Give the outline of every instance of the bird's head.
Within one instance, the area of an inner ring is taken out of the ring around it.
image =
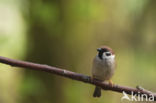
[[[97,49],[98,53],[98,57],[101,59],[107,58],[111,58],[113,56],[114,58],[115,55],[113,51],[110,47],[106,46],[103,46]]]

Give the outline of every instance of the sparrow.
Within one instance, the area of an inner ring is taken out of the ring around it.
[[[109,81],[109,84],[112,86],[113,85],[111,81],[111,77],[113,76],[115,68],[115,55],[111,48],[107,46],[102,46],[102,47],[97,49],[98,53],[97,54],[93,60],[92,71],[92,78],[98,80],[102,82]],[[97,86],[96,85],[93,95],[93,97],[100,97],[101,95],[101,88]]]

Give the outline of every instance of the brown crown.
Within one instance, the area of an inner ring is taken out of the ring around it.
[[[113,51],[110,47],[106,46],[101,46],[101,49],[105,49],[113,54],[115,53]]]

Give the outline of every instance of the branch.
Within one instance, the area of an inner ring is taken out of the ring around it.
[[[103,83],[94,79],[90,79],[92,78],[89,76],[88,76],[81,74],[77,73],[62,69],[59,68],[46,65],[39,64],[23,61],[11,59],[5,57],[1,57],[0,55],[0,62],[6,64],[17,67],[22,67],[34,70],[43,71],[54,74],[69,78],[75,80],[80,81],[94,85],[99,86],[103,89],[105,90],[109,90],[121,93],[124,91],[126,93],[130,95],[132,95],[132,91],[134,95],[135,94],[139,96],[139,95],[144,94],[148,96],[148,99],[152,94],[154,97],[155,102],[156,100],[156,93],[153,93],[148,91],[144,89],[137,88],[133,88],[124,86],[120,86],[115,84],[112,86],[107,83]]]

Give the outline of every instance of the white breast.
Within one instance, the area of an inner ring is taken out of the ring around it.
[[[104,80],[102,81],[107,80],[109,80],[112,76],[114,74],[115,64],[114,65],[115,61],[115,55],[110,55],[112,56],[109,56],[105,57],[107,56],[103,57],[102,61],[97,55],[94,59],[93,62],[92,72],[93,78],[99,79],[100,80]]]

